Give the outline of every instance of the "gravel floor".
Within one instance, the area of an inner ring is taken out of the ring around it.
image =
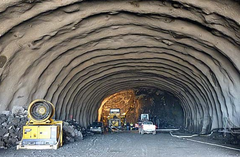
[[[16,150],[16,148],[13,148],[5,150],[0,150],[0,157],[59,157],[112,157],[130,157],[134,156],[141,157],[155,157],[153,156],[162,157],[200,157],[204,156],[211,157],[233,157],[240,156],[240,151],[232,150],[224,148],[197,143],[186,139],[181,139],[170,136],[168,133],[159,133],[156,135],[147,134],[143,135],[138,134],[135,130],[135,132],[130,132],[107,134],[90,136],[81,141],[73,143],[67,144],[57,150]],[[202,140],[198,138],[197,140]]]

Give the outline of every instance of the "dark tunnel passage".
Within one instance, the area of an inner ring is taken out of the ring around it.
[[[156,128],[167,129],[179,129],[183,128],[184,124],[184,112],[180,102],[179,99],[170,93],[155,89],[149,88],[151,89],[141,89],[136,92],[138,100],[140,103],[142,107],[140,109],[140,113],[144,114],[145,113],[149,114],[150,121],[151,121],[158,127]]]
[[[158,129],[182,129],[184,125],[184,112],[179,99],[170,93],[154,88],[147,88],[141,87],[143,88],[139,88],[132,90],[127,90],[116,93],[104,99],[98,112],[98,121],[103,122],[105,127],[108,127],[109,116],[110,114],[110,109],[120,109],[120,115],[125,116],[121,123],[130,123],[135,124],[142,121],[141,118],[141,114],[149,114],[149,120],[153,122],[154,126],[155,124]]]
[[[161,125],[165,127],[172,125],[184,128],[192,132],[207,133],[214,129],[225,128],[240,128],[240,101],[239,97],[240,89],[240,7],[239,2],[231,0],[223,1],[218,0],[194,1],[190,0],[148,1],[96,1],[92,0],[44,1],[35,0],[31,1],[9,0],[0,2],[0,111],[10,110],[15,106],[22,106],[27,107],[32,100],[39,98],[45,99],[53,103],[56,108],[55,118],[65,120],[72,118],[76,119],[81,125],[86,127],[98,118],[98,111],[103,100],[113,94],[130,89],[134,90],[143,88],[150,89],[157,89],[164,92],[156,96],[156,91],[148,94],[141,90],[136,95],[146,95],[142,102],[147,104],[142,112],[149,111],[148,107],[157,102],[159,108],[154,109],[157,113],[150,113],[162,120]],[[167,106],[175,105],[176,110],[163,109],[166,97]],[[177,124],[169,123],[175,118],[180,120]]]

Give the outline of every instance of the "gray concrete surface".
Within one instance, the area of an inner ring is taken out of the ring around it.
[[[157,135],[153,135],[149,134],[141,135],[136,132],[127,132],[123,133],[118,133],[98,135],[90,136],[83,140],[83,141],[67,144],[57,150],[17,150],[13,148],[6,150],[0,150],[0,156],[3,157],[59,157],[99,157],[130,157],[134,156],[141,157],[200,157],[204,156],[209,157],[235,157],[240,156],[240,151],[233,150],[197,143],[183,139],[175,138],[166,133],[158,133]]]

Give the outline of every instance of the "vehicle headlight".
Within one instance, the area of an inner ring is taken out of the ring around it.
[[[90,127],[91,130],[93,127]]]

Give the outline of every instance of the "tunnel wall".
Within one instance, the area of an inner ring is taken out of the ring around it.
[[[0,1],[0,111],[11,110],[13,106],[27,106],[33,100],[37,98],[44,98],[56,105],[56,119],[68,119],[72,114],[84,127],[96,119],[99,106],[104,98],[119,91],[144,86],[155,87],[172,93],[180,100],[185,114],[185,127],[196,132],[204,131],[210,123],[211,129],[227,127],[240,127],[240,102],[239,98],[240,88],[239,70],[240,66],[239,60],[240,40],[240,7],[239,2],[231,0],[222,1],[218,0],[195,1],[191,0],[147,1],[100,1],[88,0],[84,1],[74,0],[58,1],[50,0],[46,1],[36,0],[28,1],[16,0]]]

